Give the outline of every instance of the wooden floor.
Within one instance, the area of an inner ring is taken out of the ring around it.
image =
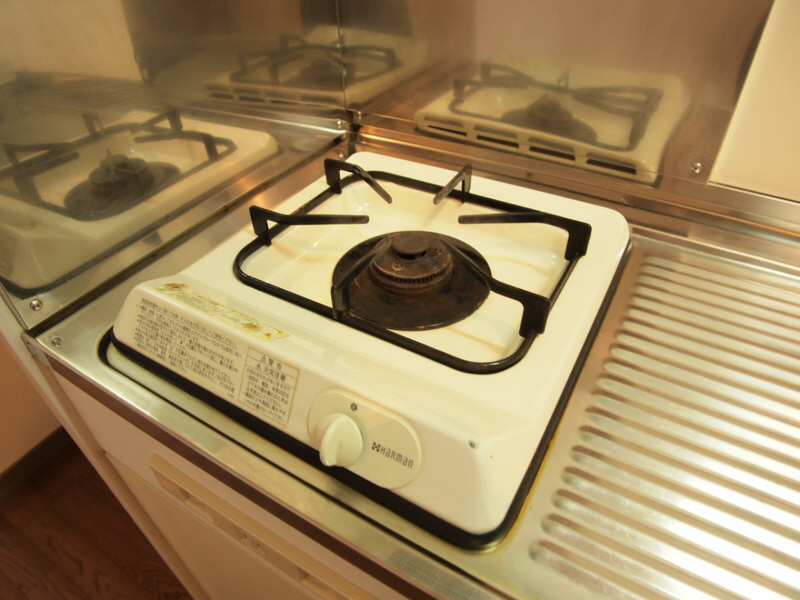
[[[189,599],[189,596],[74,444],[66,438],[60,445],[58,453],[26,479],[9,484],[7,480],[0,496],[0,598],[4,600],[31,599],[124,599],[128,600],[163,599]]]

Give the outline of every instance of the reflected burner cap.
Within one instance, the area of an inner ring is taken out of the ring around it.
[[[85,221],[96,220],[116,215],[130,209],[159,191],[179,176],[180,172],[178,168],[170,164],[157,162],[147,162],[141,159],[124,155],[112,155],[103,159],[98,167],[92,170],[86,179],[68,192],[64,198],[64,207],[71,218]]]
[[[151,188],[155,180],[155,176],[145,161],[141,159],[118,154],[109,156],[101,161],[100,166],[90,172],[88,177],[92,191],[96,196],[110,198],[131,194],[144,194]]]
[[[597,138],[596,132],[587,124],[574,118],[571,112],[563,107],[559,101],[546,94],[525,108],[508,111],[502,117],[503,122],[556,135],[567,138],[590,143],[594,143]]]

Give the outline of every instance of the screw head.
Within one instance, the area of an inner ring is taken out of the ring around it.
[[[60,347],[63,343],[63,339],[60,337],[54,337],[51,341],[51,345],[56,348]]]
[[[691,169],[695,174],[699,174],[703,171],[703,166],[701,162],[696,162],[692,164]]]
[[[29,305],[31,309],[32,310],[36,311],[40,310],[43,306],[43,302],[41,300],[37,298],[32,300]]]

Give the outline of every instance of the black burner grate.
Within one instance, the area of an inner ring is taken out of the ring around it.
[[[287,215],[253,206],[250,210],[256,238],[239,252],[234,262],[234,271],[238,279],[247,285],[436,361],[452,368],[469,373],[492,373],[501,371],[519,362],[531,346],[537,335],[544,332],[549,312],[579,258],[586,253],[592,230],[589,224],[469,193],[469,167],[465,168],[446,186],[442,187],[394,174],[379,172],[366,172],[351,163],[329,159],[324,162],[329,188],[311,200],[293,214]],[[564,257],[569,263],[550,297],[545,297],[497,280],[491,276],[490,270],[458,242],[444,241],[453,259],[473,279],[491,292],[513,299],[522,305],[523,312],[519,328],[520,344],[507,356],[496,361],[477,362],[464,359],[409,338],[386,326],[362,315],[351,299],[351,285],[368,269],[375,244],[332,278],[330,307],[248,274],[244,269],[244,261],[258,251],[272,245],[272,240],[288,227],[303,225],[334,225],[366,222],[368,217],[361,215],[329,215],[309,214],[347,186],[359,180],[365,181],[388,202],[392,200],[378,182],[384,181],[427,193],[437,202],[445,195],[459,200],[463,203],[488,207],[502,212],[488,215],[466,215],[459,217],[459,223],[476,225],[483,223],[543,223],[564,229],[569,235]],[[339,176],[342,170],[354,173],[342,181]],[[463,191],[454,190],[460,181]],[[270,221],[277,224],[272,227],[267,226]]]

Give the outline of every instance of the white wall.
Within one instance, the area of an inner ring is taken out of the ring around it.
[[[722,185],[800,202],[800,175],[798,167],[798,155],[800,151],[800,113],[797,109],[800,91],[800,4],[796,0],[776,0],[730,126],[711,175],[711,182]]]

